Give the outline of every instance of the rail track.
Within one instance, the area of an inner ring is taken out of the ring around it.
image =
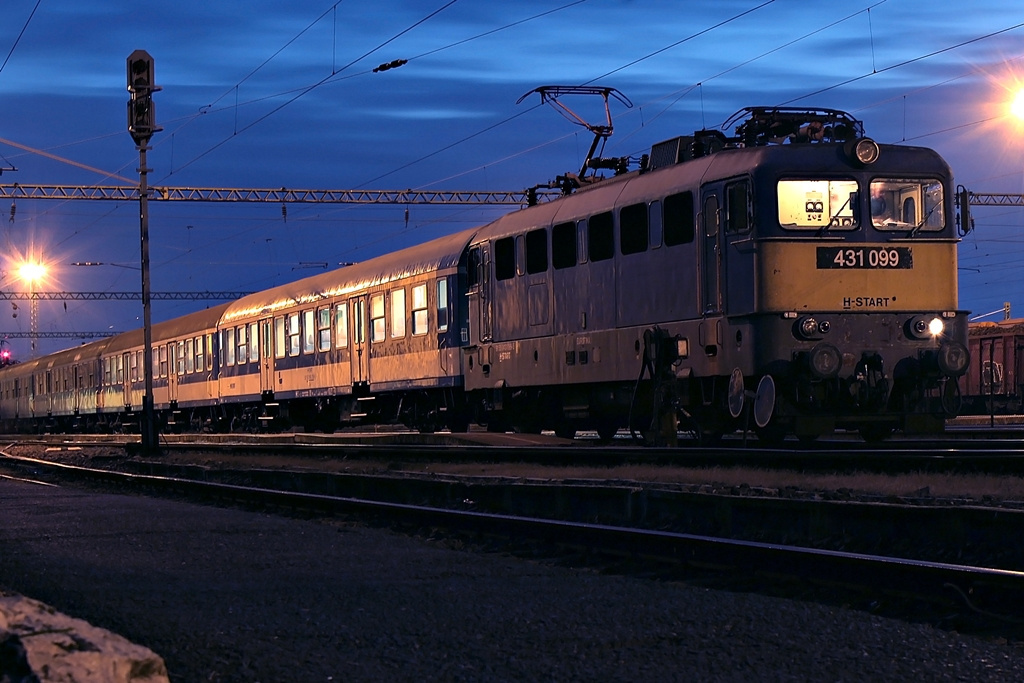
[[[894,475],[912,472],[990,474],[1024,476],[1024,438],[990,434],[983,438],[961,438],[942,440],[900,439],[879,447],[840,438],[808,444],[792,441],[781,447],[763,448],[756,439],[730,438],[713,447],[639,447],[624,435],[607,444],[587,439],[570,441],[548,436],[485,433],[424,435],[406,432],[331,435],[307,434],[251,435],[171,435],[162,437],[159,450],[165,454],[221,453],[227,456],[238,453],[309,457],[327,459],[365,459],[402,462],[489,463],[519,462],[558,466],[583,466],[606,467],[626,464],[687,467],[742,467],[826,473],[869,472]],[[92,448],[106,446],[123,447],[130,453],[138,453],[138,437],[129,435],[53,435],[18,437],[0,435],[0,447],[9,444]]]
[[[869,609],[895,610],[895,616],[933,621],[947,627],[1024,639],[1024,622],[1014,617],[1024,612],[1024,556],[1007,540],[1019,537],[1024,511],[964,506],[952,507],[772,498],[767,496],[693,494],[670,487],[623,483],[508,481],[438,476],[416,477],[398,470],[388,475],[331,474],[307,469],[216,468],[104,457],[102,466],[71,465],[48,458],[0,457],[0,473],[48,483],[83,483],[164,496],[181,496],[204,503],[252,506],[315,515],[343,515],[418,532],[453,534],[514,544],[542,544],[603,561],[638,565],[664,576],[695,578],[773,592],[782,584],[804,596],[861,604]],[[1002,547],[1013,552],[989,556],[985,551]],[[935,559],[945,553],[963,558],[956,562]],[[935,547],[939,538],[947,539],[943,550]]]

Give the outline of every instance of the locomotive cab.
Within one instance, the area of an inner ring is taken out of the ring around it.
[[[728,328],[751,335],[747,352],[738,349],[732,361],[745,380],[739,387],[754,400],[754,421],[761,436],[775,441],[790,433],[810,438],[839,428],[858,429],[869,441],[886,437],[894,428],[910,432],[940,431],[946,417],[959,411],[959,378],[968,367],[966,312],[958,310],[952,178],[947,164],[931,149],[877,144],[863,136],[859,123],[835,111],[755,110],[739,128],[740,136],[754,146],[735,150],[749,159],[746,174],[705,184],[705,196],[721,195],[726,201],[724,224],[735,235],[705,254],[705,291],[715,286],[707,271],[729,273],[719,290]],[[816,136],[767,137],[762,130],[819,130]],[[747,210],[742,221],[729,215]],[[731,189],[749,183],[749,192]]]

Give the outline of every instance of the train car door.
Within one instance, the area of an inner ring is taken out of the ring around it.
[[[81,394],[84,389],[82,379],[82,374],[79,365],[76,364],[71,367],[73,385],[72,400],[72,409],[74,414],[79,414],[81,407]]]
[[[272,346],[272,340],[274,336],[273,318],[266,318],[259,321],[261,350],[260,367],[260,380],[261,394],[265,396],[271,396],[275,390],[274,381],[275,366],[274,361],[275,357]]]
[[[133,379],[131,371],[131,352],[123,352],[121,362],[122,366],[119,369],[119,378],[121,382],[123,399],[123,405],[127,407],[132,403],[132,381]]]
[[[359,296],[349,300],[352,313],[352,352],[351,363],[353,388],[357,385],[367,385],[370,380],[368,332],[367,303],[367,296]]]
[[[167,379],[168,395],[167,400],[170,402],[177,401],[178,393],[178,376],[179,362],[183,360],[179,355],[175,342],[167,343],[168,357],[169,362],[168,366]]]
[[[704,196],[703,210],[702,251],[702,311],[705,316],[722,312],[722,294],[721,280],[722,258],[719,199],[715,193]]]
[[[468,270],[468,285],[471,307],[476,309],[476,326],[479,336],[478,343],[491,342],[493,337],[493,305],[490,248],[489,243],[485,242],[472,248],[469,253]],[[472,306],[472,298],[476,299],[475,306]]]

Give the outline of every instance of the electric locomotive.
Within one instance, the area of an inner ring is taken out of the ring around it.
[[[853,116],[837,110],[760,107],[739,112],[731,135],[709,129],[658,143],[632,172],[626,159],[588,159],[580,173],[556,181],[564,196],[511,213],[486,225],[246,297],[239,301],[153,326],[154,406],[165,428],[254,429],[324,429],[372,421],[401,421],[415,428],[464,430],[472,420],[493,430],[552,431],[567,437],[585,427],[609,438],[624,426],[647,441],[673,441],[681,429],[708,441],[736,429],[752,429],[768,442],[794,435],[807,439],[841,428],[858,430],[868,440],[883,439],[893,431],[935,432],[960,408],[959,378],[969,369],[966,313],[958,308],[955,214],[950,168],[932,149],[874,143]],[[0,426],[5,429],[128,429],[141,404],[142,337],[136,331],[22,364],[0,367]],[[604,179],[585,173],[596,168],[615,168],[615,176]],[[610,135],[610,126],[595,128],[598,136]]]
[[[639,170],[589,184],[550,204],[511,214],[480,230],[470,244],[469,289],[471,332],[463,365],[466,392],[489,423],[531,429],[545,426],[567,436],[586,426],[608,435],[626,425],[638,434],[673,436],[677,425],[708,440],[738,428],[753,428],[767,442],[792,434],[810,439],[838,428],[857,429],[868,440],[884,439],[893,430],[936,432],[959,407],[958,379],[968,367],[966,313],[958,308],[956,239],[951,171],[934,150],[877,143],[865,136],[861,122],[835,109],[747,108],[734,117],[735,135],[705,130],[657,144]]]

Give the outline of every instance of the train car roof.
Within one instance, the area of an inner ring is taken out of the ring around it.
[[[311,303],[416,275],[456,267],[475,231],[472,229],[432,240],[426,243],[393,252],[362,262],[248,295],[228,305],[223,315],[223,322],[229,324],[240,318],[269,314],[298,304]]]
[[[973,322],[969,324],[968,333],[970,337],[999,337],[1009,335],[1024,335],[1024,319],[1020,318],[1010,319],[1011,320]]]
[[[152,341],[156,343],[183,336],[194,336],[215,329],[223,312],[230,304],[224,303],[166,321],[152,324]],[[144,341],[144,330],[140,328],[120,334],[110,339],[107,347],[103,349],[103,353],[114,353],[143,346]]]

